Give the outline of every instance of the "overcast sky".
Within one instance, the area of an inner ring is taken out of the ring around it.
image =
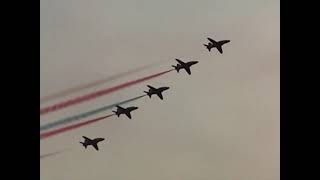
[[[123,106],[135,105],[140,108],[132,113],[133,119],[112,117],[96,123],[40,141],[41,155],[58,151],[66,150],[60,153],[41,159],[41,180],[104,180],[108,179],[117,180],[193,180],[197,179],[206,180],[280,180],[280,30],[280,4],[278,0],[158,0],[54,0],[41,0],[40,35],[40,98],[66,89],[128,71],[138,67],[163,61],[163,63],[131,75],[114,80],[61,99],[54,100],[41,105],[50,105],[61,100],[115,85],[140,77],[170,69],[176,57],[186,61],[195,60],[200,62],[191,67],[192,75],[188,76],[183,70],[179,73],[171,72],[165,75],[81,104],[66,108],[40,117],[40,124],[45,124],[59,119],[118,102],[143,94],[147,84],[155,86],[170,86],[170,90],[163,92],[164,102],[155,97],[151,99],[146,97]],[[220,54],[215,50],[208,52],[202,44],[207,42],[207,36],[217,40],[230,39],[231,42],[223,46],[224,54]],[[108,140],[99,143],[100,151],[96,151],[92,148],[84,149],[79,142],[83,135],[93,138],[102,137]],[[87,118],[91,119],[112,112],[107,111]]]

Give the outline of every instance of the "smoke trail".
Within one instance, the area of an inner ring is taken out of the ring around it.
[[[59,151],[58,151],[50,153],[44,154],[45,155],[40,155],[40,159],[41,159],[54,155],[58,154],[63,152],[63,150]]]
[[[77,92],[91,87],[96,86],[100,84],[106,83],[113,80],[129,75],[134,73],[139,72],[145,69],[150,68],[154,66],[158,65],[166,61],[160,61],[158,62],[140,67],[124,72],[114,75],[110,77],[98,80],[95,81],[87,84],[85,84],[75,87],[50,95],[40,98],[40,103],[43,103],[51,100],[69,95],[69,94]]]
[[[60,125],[72,122],[95,114],[101,112],[105,111],[114,107],[117,105],[120,105],[128,103],[134,101],[143,97],[147,95],[142,95],[117,103],[116,103],[106,106],[93,110],[77,115],[69,117],[62,119],[59,120],[42,126],[40,126],[40,131],[49,129],[54,127]]]
[[[100,117],[90,120],[68,126],[58,129],[57,129],[43,133],[41,134],[40,132],[40,139],[48,138],[48,137],[56,135],[63,132],[78,128],[82,126],[90,124],[107,118],[115,115],[116,114],[111,114],[109,115],[108,115]]]
[[[59,110],[67,107],[73,105],[101,96],[108,94],[114,91],[122,89],[136,84],[153,78],[163,75],[169,72],[174,70],[175,69],[171,69],[166,71],[165,71],[151,75],[141,78],[131,81],[125,83],[106,89],[101,90],[91,93],[62,102],[48,107],[42,108],[40,110],[40,115]]]

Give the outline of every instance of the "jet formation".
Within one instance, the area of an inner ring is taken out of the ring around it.
[[[208,50],[210,52],[212,48],[217,48],[221,55],[223,52],[222,46],[225,44],[230,42],[230,40],[226,40],[216,41],[210,38],[206,38],[210,41],[208,44],[203,44]],[[172,65],[177,72],[179,73],[180,69],[184,69],[191,76],[191,72],[190,67],[193,65],[198,63],[198,61],[194,61],[184,62],[183,61],[179,59],[174,59],[179,63],[176,65]],[[148,91],[144,91],[151,99],[152,95],[157,95],[163,101],[163,97],[162,92],[167,90],[170,88],[168,87],[161,87],[157,88],[150,86],[152,85],[148,85],[146,86],[150,89]],[[129,119],[132,119],[131,112],[139,108],[134,106],[133,106],[125,108],[121,107],[122,106],[117,105],[117,110],[115,111],[111,111],[114,112],[119,118],[121,114],[125,114]],[[88,145],[92,145],[97,151],[99,150],[98,145],[98,143],[106,139],[102,138],[89,139],[88,137],[82,136],[85,140],[84,142],[80,142],[86,149]]]

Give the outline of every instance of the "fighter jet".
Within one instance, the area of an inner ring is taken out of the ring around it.
[[[204,44],[209,51],[210,53],[212,47],[213,48],[217,48],[221,55],[223,53],[222,46],[223,45],[231,41],[229,40],[224,40],[216,42],[216,41],[210,38],[206,38],[210,41],[208,44]]]
[[[163,100],[162,92],[169,89],[169,87],[165,87],[155,88],[149,85],[146,86],[149,87],[149,91],[143,91],[151,98],[152,95],[155,94],[162,100]]]
[[[98,152],[99,149],[97,143],[98,145],[98,142],[105,140],[104,138],[100,138],[90,139],[88,137],[82,136],[85,140],[84,142],[80,142],[86,149],[88,145],[92,145]]]
[[[177,66],[172,65],[172,67],[173,67],[177,70],[178,74],[180,69],[185,69],[188,74],[191,75],[191,72],[190,67],[193,65],[198,63],[198,61],[196,61],[184,62],[178,59],[174,59],[180,64],[175,65]]]
[[[117,105],[116,108],[117,106],[117,111],[113,111],[118,117],[122,114],[124,114],[130,119],[132,118],[130,112],[134,110],[138,109],[138,107],[134,107],[134,106],[126,108],[120,107],[122,106]]]

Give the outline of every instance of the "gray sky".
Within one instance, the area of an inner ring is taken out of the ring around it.
[[[174,72],[91,101],[39,117],[42,124],[128,99],[142,94],[148,84],[156,86],[170,86],[171,89],[163,93],[165,100],[143,98],[127,105],[140,106],[137,111],[132,112],[133,121],[124,117],[112,118],[40,141],[41,155],[67,149],[62,153],[41,159],[41,179],[52,180],[86,180],[90,179],[145,180],[210,179],[229,180],[280,180],[280,99],[280,2],[275,0],[207,0],[179,0],[144,0],[119,1],[101,0],[88,1],[84,0],[41,0],[40,37],[40,97],[122,72],[165,59],[166,63],[120,79],[115,80],[70,96],[72,97],[103,88],[110,87],[129,80],[169,69],[175,58],[186,60],[198,60],[199,64],[193,65],[191,77],[184,72],[178,74]],[[210,53],[201,45],[206,42],[206,36],[217,40],[230,39],[231,43],[224,45],[224,54],[218,54],[216,50]],[[93,148],[84,149],[79,143],[83,135],[90,137],[103,137],[109,140],[99,143],[100,151],[96,152]],[[85,119],[94,118],[112,112],[107,111]],[[46,103],[49,105],[62,99]]]

